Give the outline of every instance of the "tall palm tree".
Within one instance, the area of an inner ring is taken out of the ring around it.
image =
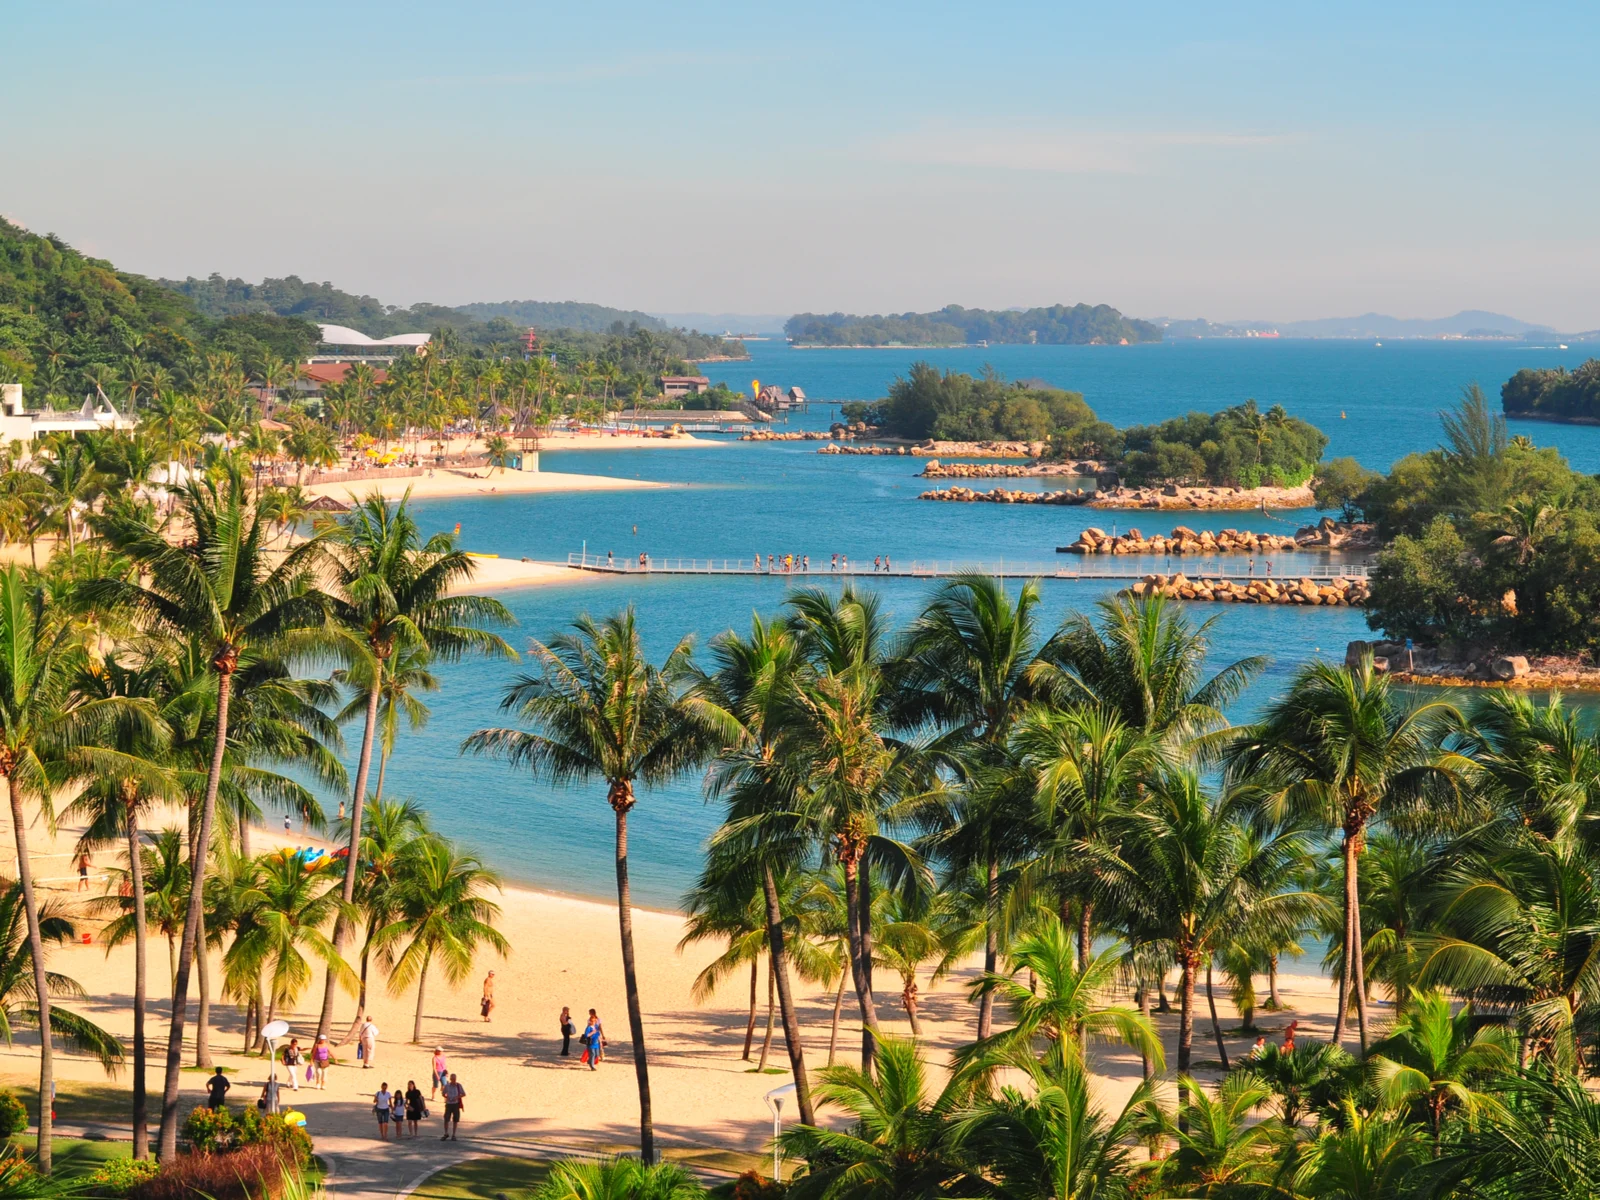
[[[180,950],[168,1044],[159,1152],[163,1159],[175,1153],[183,1034],[190,975],[198,946],[202,944],[204,879],[227,745],[232,684],[242,665],[290,640],[310,646],[326,614],[325,596],[317,589],[311,567],[322,547],[315,541],[303,543],[274,563],[267,557],[265,519],[249,501],[247,490],[236,470],[221,484],[202,478],[182,490],[182,507],[193,538],[176,546],[146,527],[112,513],[101,519],[100,530],[108,542],[141,566],[146,581],[102,580],[85,589],[92,600],[126,604],[154,627],[205,646],[216,687],[211,756],[191,849],[193,882]]]
[[[1504,1087],[1501,1108],[1487,1119],[1469,1123],[1459,1138],[1448,1145],[1443,1155],[1422,1177],[1426,1196],[1480,1196],[1492,1200],[1574,1200],[1600,1194],[1600,1104],[1579,1076],[1538,1071],[1521,1075]]]
[[[1228,767],[1236,778],[1267,779],[1265,809],[1271,816],[1310,816],[1341,835],[1344,888],[1343,948],[1334,1041],[1342,1037],[1354,977],[1360,1041],[1364,1052],[1368,1044],[1368,1024],[1360,908],[1359,864],[1369,822],[1377,815],[1399,810],[1427,795],[1453,802],[1473,767],[1469,759],[1440,747],[1447,725],[1460,717],[1446,701],[1406,704],[1394,693],[1389,676],[1377,674],[1369,654],[1357,666],[1346,668],[1319,661],[1303,665],[1294,676],[1288,693],[1273,704],[1259,722],[1241,730],[1227,752]]]
[[[647,660],[632,608],[598,623],[584,614],[573,623],[572,630],[545,643],[533,641],[529,652],[539,671],[519,676],[508,688],[500,704],[534,728],[483,728],[466,739],[462,750],[501,757],[559,785],[603,779],[614,818],[619,922],[626,994],[640,1104],[641,1154],[646,1163],[656,1161],[646,1046],[634,948],[628,860],[628,815],[637,801],[636,784],[662,784],[707,757],[714,748],[671,681],[683,673],[693,645],[687,638],[675,646],[659,669]]]
[[[439,681],[429,668],[431,661],[428,650],[422,646],[409,646],[397,650],[382,667],[377,727],[379,734],[379,769],[372,795],[374,804],[382,800],[388,762],[397,743],[402,715],[411,731],[416,732],[425,727],[431,714],[417,693],[438,691]],[[370,693],[369,673],[372,661],[364,659],[333,673],[333,681],[351,689],[352,698],[334,719],[342,725],[365,713]]]
[[[359,969],[358,1011],[365,1012],[367,997],[370,959],[378,933],[398,916],[399,890],[409,849],[417,839],[432,836],[426,812],[413,801],[384,801],[378,796],[365,814],[360,852],[361,871],[356,896],[356,903],[366,922]],[[336,840],[348,842],[348,825],[342,821],[335,832]]]
[[[698,973],[690,990],[695,1001],[708,1000],[731,974],[745,966],[749,967],[749,1008],[742,1060],[750,1060],[757,1019],[757,995],[760,964],[769,947],[765,903],[761,898],[754,868],[730,855],[709,854],[699,881],[684,897],[685,933],[678,945],[679,952],[694,944],[712,940],[726,943],[726,949]],[[770,1010],[774,1006],[775,980],[769,970],[769,1032],[770,1036]]]
[[[1041,641],[1036,612],[1042,598],[1037,582],[1024,585],[1013,603],[1001,582],[986,576],[961,576],[943,585],[913,624],[908,636],[903,684],[918,717],[930,718],[957,732],[960,742],[950,747],[951,761],[961,777],[971,782],[1005,764],[1007,739],[1035,690],[1029,679],[1039,673]],[[956,868],[967,862],[981,865],[987,885],[983,970],[993,973],[998,962],[1002,899],[1001,869],[1022,854],[1019,833],[1025,826],[1012,802],[1016,794],[1003,786],[960,788],[957,809],[938,847]],[[981,1040],[992,1032],[993,995],[986,991],[980,999],[977,1036]]]
[[[109,726],[118,720],[149,721],[153,715],[147,703],[122,697],[95,699],[75,690],[87,656],[70,623],[45,605],[43,592],[14,565],[0,568],[0,778],[4,778],[9,798],[18,870],[41,1026],[39,1141],[38,1156],[41,1172],[50,1170],[52,1119],[48,1100],[53,1082],[50,993],[46,977],[40,913],[28,843],[26,803],[35,804],[48,829],[55,829],[53,798],[61,787],[92,775],[103,762],[95,748]]]
[[[223,961],[225,976],[236,992],[252,990],[265,970],[269,981],[263,1025],[271,1022],[278,1006],[292,1007],[312,978],[311,958],[320,962],[328,972],[350,977],[352,973],[323,931],[339,910],[339,893],[326,859],[307,865],[295,854],[282,852],[263,855],[235,903],[244,917]]]
[[[421,651],[440,661],[455,661],[469,652],[515,657],[515,651],[483,626],[515,623],[504,605],[490,597],[456,594],[475,574],[475,562],[444,533],[424,541],[409,509],[409,491],[393,509],[375,492],[343,515],[337,527],[328,534],[328,550],[333,566],[332,609],[342,657],[367,685],[363,736],[352,795],[348,850],[342,898],[346,909],[353,903],[362,820],[387,664],[398,653]],[[316,1036],[328,1035],[337,979],[328,976]],[[343,915],[336,920],[333,941],[341,956],[348,931]]]
[[[140,854],[138,872],[143,884],[142,899],[146,926],[165,938],[169,949],[167,979],[170,996],[175,983],[177,964],[177,941],[181,934],[187,911],[189,884],[189,867],[184,855],[182,830],[169,826],[153,835]],[[125,883],[117,891],[89,902],[90,912],[115,914],[100,934],[108,952],[136,936],[136,912],[140,906],[132,886],[134,867],[113,869],[113,876],[120,876]]]
[[[426,981],[430,966],[437,962],[450,983],[459,985],[470,972],[478,949],[485,944],[502,957],[510,951],[510,944],[491,924],[499,916],[500,907],[482,894],[490,888],[499,889],[499,877],[476,858],[435,837],[413,838],[401,857],[395,891],[396,918],[376,935],[380,961],[389,972],[389,990],[396,995],[415,982],[418,990],[412,1042],[421,1044]]]
[[[159,718],[152,726],[138,721],[120,721],[108,728],[102,759],[105,768],[88,781],[64,814],[85,824],[78,843],[81,851],[122,841],[126,846],[134,950],[132,1122],[133,1158],[142,1159],[148,1156],[145,1028],[147,988],[147,919],[141,821],[157,803],[174,801],[182,795],[182,782],[170,755],[170,731]],[[164,663],[129,668],[109,654],[102,664],[90,665],[77,685],[85,695],[138,698],[156,702],[164,691]]]

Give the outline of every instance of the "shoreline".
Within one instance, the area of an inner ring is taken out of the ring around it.
[[[494,494],[498,495],[583,492],[613,490],[644,490],[663,489],[672,485],[659,482],[579,473],[503,471],[487,476],[478,476],[444,468],[429,468],[430,473],[419,476],[386,477],[378,471],[369,478],[304,485],[305,494],[314,497],[328,496],[345,503],[352,495],[358,500],[377,492],[387,499],[397,499],[409,491],[413,500],[420,500]]]

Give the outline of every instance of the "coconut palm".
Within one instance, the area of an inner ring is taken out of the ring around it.
[[[190,973],[203,933],[203,884],[227,746],[233,677],[256,657],[292,639],[309,645],[326,613],[325,598],[316,587],[311,567],[320,546],[314,541],[301,544],[275,562],[268,560],[264,517],[250,502],[242,479],[235,470],[221,483],[201,478],[182,490],[182,508],[193,537],[175,545],[148,528],[111,513],[100,520],[100,531],[110,544],[140,565],[146,581],[102,580],[85,589],[91,600],[126,604],[153,626],[179,639],[205,645],[216,690],[210,761],[192,843],[193,884],[180,950],[168,1044],[159,1152],[164,1158],[175,1153],[183,1034]]]
[[[312,979],[312,959],[321,963],[328,972],[353,979],[353,974],[323,931],[333,921],[340,903],[335,874],[326,858],[308,864],[298,854],[284,851],[262,855],[234,901],[240,914],[235,937],[223,958],[225,978],[236,992],[252,991],[265,970],[268,981],[264,1025],[272,1021],[278,1006],[292,1007]]]
[[[680,954],[691,945],[713,940],[726,943],[726,949],[697,974],[690,992],[695,1000],[702,1002],[714,996],[719,985],[745,966],[749,967],[749,1008],[742,1060],[750,1059],[757,1019],[757,994],[760,964],[768,948],[765,902],[760,893],[756,870],[747,862],[736,861],[729,854],[708,856],[699,881],[684,897],[685,934],[678,944]],[[769,968],[769,1014],[767,1042],[771,1040],[771,1014],[775,1006],[775,980]],[[764,1045],[759,1070],[765,1067],[767,1049]]]
[[[452,986],[461,983],[470,973],[479,948],[486,945],[502,957],[510,951],[509,942],[491,925],[501,910],[482,893],[500,886],[499,876],[476,859],[437,837],[417,837],[407,844],[398,864],[394,895],[395,917],[375,938],[380,963],[389,973],[389,991],[397,995],[416,982],[417,998],[412,1042],[421,1044],[426,982],[430,967],[437,963]]]
[[[387,665],[398,652],[422,652],[440,661],[455,661],[469,652],[515,657],[515,651],[483,626],[515,623],[503,604],[489,597],[456,594],[474,575],[475,562],[444,533],[424,541],[408,506],[409,492],[393,508],[376,492],[345,513],[326,539],[333,568],[332,609],[340,654],[366,685],[366,712],[350,812],[349,839],[342,899],[346,909],[353,903],[362,820]],[[316,1036],[326,1036],[331,1023],[336,981],[330,974],[325,987]],[[348,929],[342,915],[336,923],[332,942],[342,955]]]
[[[1447,723],[1459,716],[1447,702],[1405,703],[1394,693],[1389,677],[1376,672],[1370,655],[1349,669],[1318,661],[1296,671],[1288,693],[1270,707],[1261,721],[1241,730],[1226,755],[1233,777],[1268,781],[1264,808],[1271,817],[1311,817],[1340,834],[1344,889],[1341,969],[1334,1040],[1342,1038],[1354,978],[1361,1047],[1368,1045],[1368,1025],[1359,882],[1359,861],[1370,821],[1429,795],[1437,805],[1461,792],[1472,765],[1464,756],[1440,748]]]
[[[714,747],[670,681],[683,673],[693,645],[687,638],[673,648],[660,669],[646,659],[632,608],[601,622],[580,615],[569,633],[529,647],[539,672],[521,675],[507,688],[500,707],[515,712],[534,729],[496,728],[479,730],[465,741],[463,751],[498,756],[558,785],[603,779],[614,816],[619,919],[626,994],[640,1104],[641,1154],[647,1163],[656,1160],[648,1067],[634,949],[628,859],[628,814],[637,801],[636,784],[662,784],[708,756]]]
[[[1284,1126],[1275,1118],[1256,1119],[1253,1112],[1266,1104],[1271,1092],[1255,1076],[1238,1070],[1223,1078],[1213,1094],[1190,1077],[1180,1083],[1191,1099],[1181,1124],[1167,1108],[1153,1101],[1147,1102],[1141,1115],[1140,1131],[1146,1139],[1169,1139],[1175,1148],[1156,1163],[1154,1173],[1163,1187],[1175,1195],[1222,1200],[1266,1195],[1277,1168],[1274,1156],[1286,1143]]]
[[[1337,1045],[1303,1037],[1289,1050],[1277,1045],[1266,1045],[1239,1065],[1238,1071],[1260,1081],[1269,1091],[1277,1119],[1290,1131],[1298,1129],[1302,1120],[1308,1113],[1326,1110],[1349,1093],[1353,1076],[1364,1069],[1359,1062]]]
[[[629,1157],[600,1160],[563,1160],[553,1164],[546,1178],[533,1192],[530,1200],[699,1200],[707,1194],[704,1186],[683,1167],[669,1161],[649,1166]]]
[[[412,800],[390,801],[375,798],[365,815],[360,854],[361,867],[355,902],[366,924],[359,967],[358,1011],[365,1012],[368,987],[370,959],[378,932],[398,916],[398,891],[408,850],[415,839],[432,836],[426,812]],[[348,822],[342,820],[333,833],[336,841],[348,842]]]
[[[1534,1071],[1509,1081],[1498,1096],[1500,1107],[1482,1120],[1468,1123],[1460,1136],[1448,1143],[1442,1157],[1420,1173],[1419,1197],[1469,1196],[1486,1200],[1578,1200],[1600,1194],[1600,1104],[1578,1076]]]
[[[425,727],[431,713],[416,693],[438,691],[439,681],[429,668],[431,660],[428,650],[421,646],[408,646],[396,650],[383,667],[379,685],[380,697],[377,727],[379,734],[379,769],[373,792],[373,804],[381,801],[384,793],[387,765],[397,742],[402,715],[411,731],[416,732]],[[372,660],[361,659],[351,666],[334,672],[332,681],[349,689],[353,697],[335,717],[337,723],[344,724],[365,713],[370,693],[369,675]]]
[[[1341,1120],[1303,1148],[1296,1160],[1292,1180],[1296,1194],[1314,1196],[1321,1200],[1363,1200],[1404,1194],[1404,1188],[1427,1156],[1426,1143],[1418,1126],[1400,1119],[1365,1113],[1349,1100],[1340,1105]]]
[[[1382,1103],[1389,1109],[1403,1111],[1415,1107],[1423,1109],[1433,1132],[1435,1157],[1440,1153],[1445,1113],[1453,1107],[1473,1116],[1494,1105],[1494,1100],[1474,1085],[1513,1073],[1515,1062],[1503,1028],[1481,1024],[1469,1003],[1452,1015],[1450,999],[1440,989],[1418,992],[1388,1038],[1375,1044],[1369,1057]]]

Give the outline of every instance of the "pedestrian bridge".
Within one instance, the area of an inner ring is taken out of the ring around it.
[[[798,558],[787,570],[781,560],[774,559],[772,567],[752,556],[741,558],[691,558],[636,555],[630,557],[573,552],[567,556],[568,567],[592,572],[626,575],[767,576],[814,579],[875,577],[933,579],[972,574],[1005,579],[1044,579],[1125,582],[1140,580],[1150,575],[1183,573],[1187,577],[1247,582],[1253,579],[1310,579],[1318,583],[1367,578],[1369,567],[1358,563],[1330,563],[1318,555],[1288,553],[1276,560],[1270,573],[1259,561],[1253,569],[1247,563],[1229,562],[1226,558],[1114,556],[1102,561],[1073,555],[1047,562],[1001,559],[985,561],[889,560],[875,569],[871,561],[850,560],[847,566],[833,567],[830,558],[813,560],[807,570]]]

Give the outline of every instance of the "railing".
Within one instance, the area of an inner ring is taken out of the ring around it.
[[[887,560],[875,567],[871,562],[849,561],[835,565],[830,558],[807,564],[802,556],[787,566],[780,560],[767,561],[754,558],[691,558],[644,555],[618,557],[612,554],[570,553],[566,565],[576,569],[619,574],[775,576],[945,578],[968,573],[1001,578],[1031,578],[1073,580],[1140,580],[1152,574],[1182,574],[1191,579],[1225,579],[1234,581],[1310,579],[1314,581],[1367,578],[1369,568],[1366,564],[1322,565],[1313,569],[1267,572],[1264,568],[1209,559],[1185,558],[1160,570],[1111,561],[1103,563],[1074,559],[1045,562],[1015,561],[969,562],[929,560]]]

